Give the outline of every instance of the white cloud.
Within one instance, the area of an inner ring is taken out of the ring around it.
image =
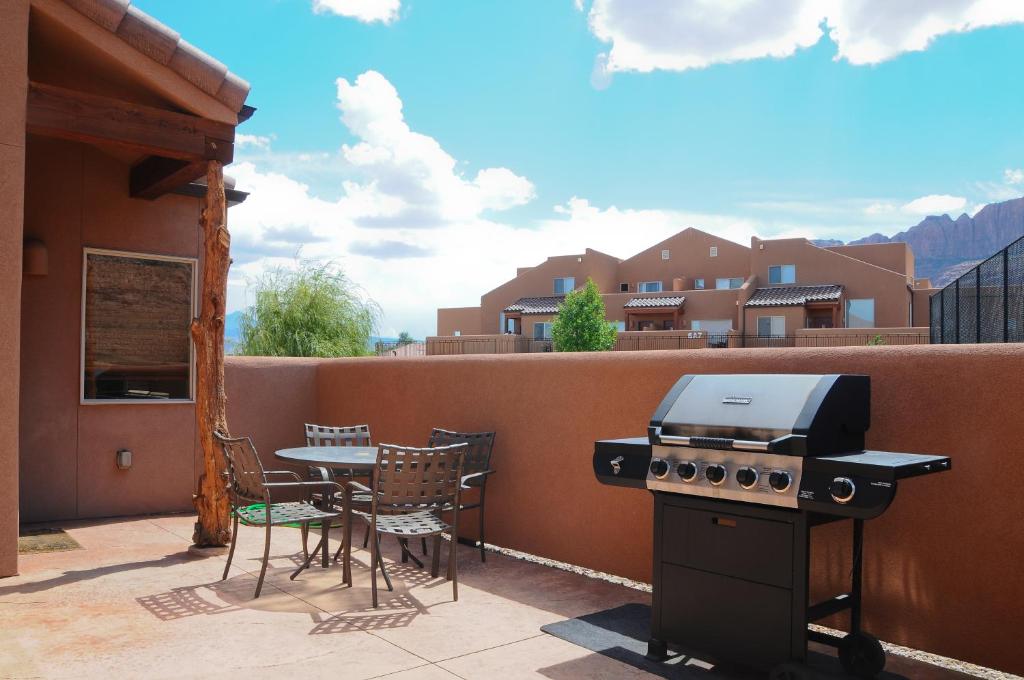
[[[747,0],[743,2],[722,2],[718,0],[595,0],[588,15],[591,29],[596,37],[612,46],[607,55],[598,56],[607,72],[623,71],[682,70],[765,57],[787,57],[818,42],[826,30],[837,47],[836,57],[858,65],[879,63],[905,52],[925,50],[933,39],[944,34],[1024,21],[1024,2],[1013,0],[940,0],[928,3],[886,0]]]
[[[456,170],[456,162],[433,137],[412,131],[404,119],[401,100],[392,84],[383,75],[369,70],[350,83],[344,78],[337,79],[338,101],[342,121],[360,142],[342,147],[342,154],[351,166],[359,170],[367,179],[360,183],[353,183],[346,188],[347,193],[359,193],[387,208],[369,217],[380,226],[435,227],[449,221],[470,219],[487,210],[503,210],[529,202],[535,195],[533,184],[506,168],[488,168],[480,170],[473,179],[468,179]]]
[[[238,133],[235,137],[235,143],[237,148],[255,148],[269,151],[272,139],[272,136],[266,136]]]
[[[1024,184],[1024,169],[1006,169],[1004,172],[1004,180],[1006,183],[1011,185]]]
[[[385,24],[389,24],[397,19],[399,15],[401,0],[313,0],[313,11],[317,13],[332,13],[349,18],[353,18],[365,23],[381,22]]]
[[[967,203],[967,198],[941,194],[932,194],[915,199],[903,205],[901,209],[906,214],[923,216],[949,214],[956,215],[962,212]]]

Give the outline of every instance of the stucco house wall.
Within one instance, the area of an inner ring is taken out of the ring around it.
[[[619,260],[609,255],[588,248],[583,254],[550,257],[542,263],[518,274],[515,278],[484,294],[481,299],[481,311],[480,332],[485,334],[502,332],[500,317],[503,309],[520,298],[528,296],[549,296],[553,294],[553,282],[555,278],[574,277],[576,286],[582,286],[589,276],[603,292],[615,285],[615,274]]]
[[[440,308],[437,311],[437,335],[452,336],[457,331],[462,335],[477,335],[481,333],[481,307]]]
[[[21,508],[23,521],[34,521],[188,509],[196,473],[195,450],[196,427],[193,403],[80,404],[81,301],[83,248],[91,247],[194,258],[200,257],[199,199],[169,195],[151,202],[127,197],[129,164],[85,144],[28,136],[26,162],[25,234],[48,244],[49,274],[23,279],[21,374],[25,376],[21,394]],[[133,450],[133,467],[129,470],[117,470],[113,459],[118,448]]]
[[[27,91],[27,57],[29,6],[27,0],[8,0],[0,4],[0,81],[3,85],[3,94],[0,98],[0,347],[5,348],[0,354],[0,451],[0,577],[14,575],[17,569],[18,504],[19,386],[20,307],[21,303],[25,132],[25,103]]]
[[[912,278],[915,276],[914,261],[914,255],[909,245],[901,242],[888,243],[839,246],[829,246],[824,249],[872,264],[893,271],[900,273]]]
[[[747,247],[693,228],[689,228],[621,262],[618,267],[616,287],[605,292],[619,292],[618,283],[629,283],[630,292],[636,293],[637,282],[661,280],[664,291],[672,290],[673,279],[678,277],[686,279],[686,288],[692,288],[694,278],[704,278],[706,288],[714,288],[716,277],[747,277],[749,266],[749,251]],[[717,247],[717,256],[710,257],[710,247]],[[669,260],[662,259],[662,250],[669,250]]]
[[[757,276],[760,286],[768,286],[770,265],[796,264],[796,285],[843,284],[846,299],[874,298],[875,302],[875,327],[905,327],[910,321],[910,295],[907,276],[824,248],[819,248],[803,238],[763,240],[752,238],[750,273]]]

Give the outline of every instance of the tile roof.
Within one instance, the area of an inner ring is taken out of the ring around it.
[[[527,297],[521,298],[514,303],[502,310],[507,313],[516,312],[527,315],[532,314],[553,314],[558,312],[558,306],[564,301],[564,296],[551,296],[547,297]]]
[[[98,25],[109,31],[147,57],[169,68],[235,112],[241,110],[250,89],[249,83],[230,71],[225,65],[182,39],[177,32],[130,4],[130,0],[63,0],[66,4]]]
[[[841,285],[832,284],[830,285],[808,286],[789,286],[765,288],[758,288],[746,303],[745,307],[801,306],[809,302],[835,302],[840,300],[843,290]]]
[[[673,308],[681,306],[685,300],[685,296],[669,296],[667,297],[641,298],[633,298],[624,304],[624,308]]]

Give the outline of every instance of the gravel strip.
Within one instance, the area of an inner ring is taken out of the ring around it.
[[[887,653],[911,659],[986,680],[1024,680],[1021,676],[992,669],[926,652],[886,642],[881,642]],[[495,546],[488,544],[485,548],[490,551],[516,559],[624,586],[635,590],[650,593],[653,587],[649,584],[542,557],[519,551]],[[811,630],[838,637],[844,636],[844,632],[810,623]]]

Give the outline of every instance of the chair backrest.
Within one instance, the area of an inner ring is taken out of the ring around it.
[[[464,443],[468,445],[463,466],[463,474],[469,474],[491,470],[490,463],[494,444],[495,432],[458,432],[435,428],[431,432],[428,446],[432,447],[443,446],[459,443]]]
[[[263,466],[249,437],[229,438],[217,433],[213,434],[221,445],[226,460],[231,503],[236,506],[253,502],[263,502],[266,479]]]
[[[450,505],[457,504],[463,467],[463,462],[467,445],[462,443],[448,446],[425,448],[404,447],[385,444],[380,445],[372,481],[373,497],[373,509],[407,508],[435,509]]]
[[[371,446],[370,430],[368,425],[343,426],[325,426],[307,423],[305,426],[306,446]]]

